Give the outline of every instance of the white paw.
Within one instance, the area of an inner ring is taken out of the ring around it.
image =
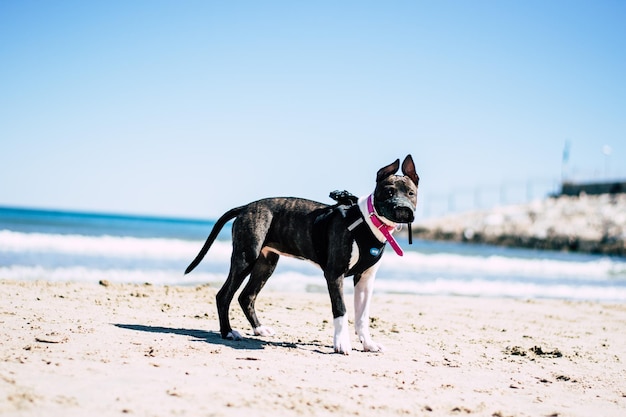
[[[376,343],[370,338],[366,339],[361,339],[362,344],[365,352],[383,352],[385,349],[383,345],[381,344]]]
[[[352,349],[351,344],[349,340],[335,340],[334,343],[334,349],[335,353],[339,353],[345,355],[349,355]]]
[[[335,330],[334,335],[334,352],[342,354],[349,355],[352,349],[350,339],[350,334],[348,330],[348,324],[346,316],[342,316],[334,319]]]
[[[276,334],[272,327],[265,326],[262,326],[264,325],[254,328],[254,334],[258,336],[268,337],[273,336]]]
[[[234,330],[232,330],[227,334],[226,339],[231,340],[238,341],[243,340],[243,336],[238,332]]]

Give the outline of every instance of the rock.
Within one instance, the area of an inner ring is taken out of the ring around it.
[[[492,244],[506,246],[571,251],[626,256],[626,193],[616,195],[582,195],[578,197],[564,196],[535,201],[527,204],[515,206],[497,207],[491,210],[465,213],[427,220],[414,224],[414,235],[419,238],[430,240],[445,240]]]
[[[52,332],[42,335],[38,336],[34,339],[38,342],[43,343],[49,343],[53,344],[62,343],[66,342],[68,339],[68,337],[62,334],[56,332]]]

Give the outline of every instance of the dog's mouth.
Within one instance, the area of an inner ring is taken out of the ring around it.
[[[396,223],[412,223],[414,220],[414,213],[412,209],[408,207],[404,206],[397,206],[392,209],[391,216],[388,217],[390,220]]]
[[[405,206],[395,205],[390,207],[383,207],[379,210],[379,214],[381,215],[389,221],[394,223],[401,224],[412,223],[414,220],[414,213],[412,208]]]

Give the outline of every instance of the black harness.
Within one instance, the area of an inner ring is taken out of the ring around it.
[[[330,219],[337,215],[341,216],[346,228],[352,236],[353,242],[356,242],[359,252],[359,257],[357,263],[345,273],[345,276],[351,276],[360,274],[378,262],[382,256],[386,243],[379,240],[374,234],[368,225],[357,203],[358,199],[350,193],[344,191],[340,192],[335,191],[329,195],[339,203],[330,207],[316,218],[313,228],[313,238],[320,265],[324,268],[326,265],[328,253],[328,248],[327,229]]]
[[[358,205],[356,204],[347,209],[345,219],[348,231],[351,233],[353,238],[356,243],[359,250],[359,257],[357,263],[345,274],[348,276],[360,274],[378,262],[382,256],[386,243],[379,240],[374,234],[371,229],[367,224],[365,219]]]

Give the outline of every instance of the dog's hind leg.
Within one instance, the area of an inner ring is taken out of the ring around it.
[[[242,259],[237,261],[233,259],[228,277],[216,297],[217,307],[220,325],[220,332],[223,339],[242,340],[243,338],[240,333],[232,329],[230,325],[229,314],[230,305],[235,293],[241,285],[246,277],[250,272],[253,266],[247,263]]]
[[[217,295],[217,306],[220,324],[220,331],[222,338],[228,339],[241,340],[242,336],[231,328],[229,320],[229,308],[235,294],[245,279],[255,268],[256,263],[262,258],[261,250],[272,220],[271,211],[262,211],[257,208],[244,211],[235,221],[232,226],[233,248],[229,276]]]
[[[256,314],[255,307],[255,303],[257,296],[264,286],[267,281],[274,271],[279,259],[279,255],[271,251],[263,250],[254,265],[252,269],[249,281],[242,291],[239,297],[239,302],[243,311],[254,330],[254,335],[265,336],[273,336],[275,333],[273,329],[266,326],[262,326]]]

